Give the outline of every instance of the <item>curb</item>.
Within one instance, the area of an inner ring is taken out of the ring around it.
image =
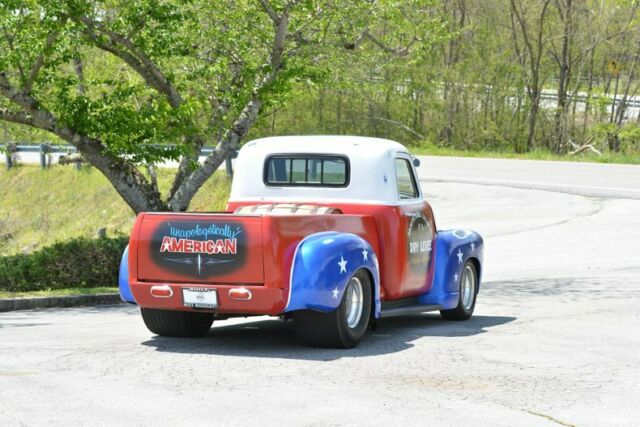
[[[0,298],[0,312],[46,308],[63,307],[88,306],[112,304],[123,304],[118,293],[102,293],[104,294],[86,295],[58,296],[52,297],[34,297],[12,298]]]

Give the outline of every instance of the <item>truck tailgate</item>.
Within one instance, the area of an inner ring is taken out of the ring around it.
[[[147,213],[138,218],[131,241],[135,243],[136,256],[129,261],[135,260],[136,265],[132,266],[137,272],[137,279],[141,281],[180,283],[229,283],[260,284],[264,283],[263,266],[262,218],[258,216],[245,216],[225,214],[201,214]]]

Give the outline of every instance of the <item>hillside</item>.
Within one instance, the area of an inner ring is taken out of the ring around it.
[[[35,166],[22,166],[10,170],[0,169],[0,255],[8,255],[23,252],[30,252],[43,246],[75,237],[95,237],[99,228],[106,227],[108,235],[129,234],[135,215],[118,195],[103,175],[94,168],[86,167],[79,171],[72,167],[55,166],[45,171]],[[230,182],[223,173],[216,173],[200,190],[192,202],[189,210],[198,211],[207,211],[224,209],[230,188]],[[158,173],[159,184],[161,191],[168,191],[173,171],[160,169]]]

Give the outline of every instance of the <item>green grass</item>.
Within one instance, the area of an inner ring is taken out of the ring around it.
[[[512,159],[535,160],[562,161],[589,162],[604,163],[631,164],[640,164],[640,153],[634,154],[627,154],[606,152],[601,156],[591,152],[586,152],[574,155],[558,155],[546,150],[541,150],[537,149],[526,153],[505,152],[493,151],[473,151],[444,147],[440,147],[433,145],[423,145],[411,148],[412,153],[422,155],[445,156]]]
[[[27,253],[47,245],[77,237],[96,237],[98,228],[105,227],[108,235],[129,234],[135,215],[116,192],[104,176],[94,168],[86,167],[79,171],[70,166],[53,166],[47,170],[42,170],[36,166],[23,165],[9,170],[2,168],[0,172],[0,255],[9,255],[22,252]],[[218,172],[205,183],[193,200],[189,209],[194,211],[224,210],[230,189],[230,182],[222,172]],[[174,171],[170,169],[159,169],[158,176],[160,189],[164,192],[168,191]]]
[[[70,296],[73,295],[92,295],[104,293],[111,293],[118,292],[118,288],[114,287],[94,287],[92,288],[75,288],[51,290],[43,290],[27,292],[12,292],[0,291],[0,298],[34,297]]]

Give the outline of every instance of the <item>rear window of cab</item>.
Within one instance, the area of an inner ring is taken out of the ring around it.
[[[274,155],[267,158],[264,170],[264,183],[268,186],[299,186],[332,187],[347,187],[350,177],[349,161],[345,156],[327,155],[288,154],[286,155]]]

